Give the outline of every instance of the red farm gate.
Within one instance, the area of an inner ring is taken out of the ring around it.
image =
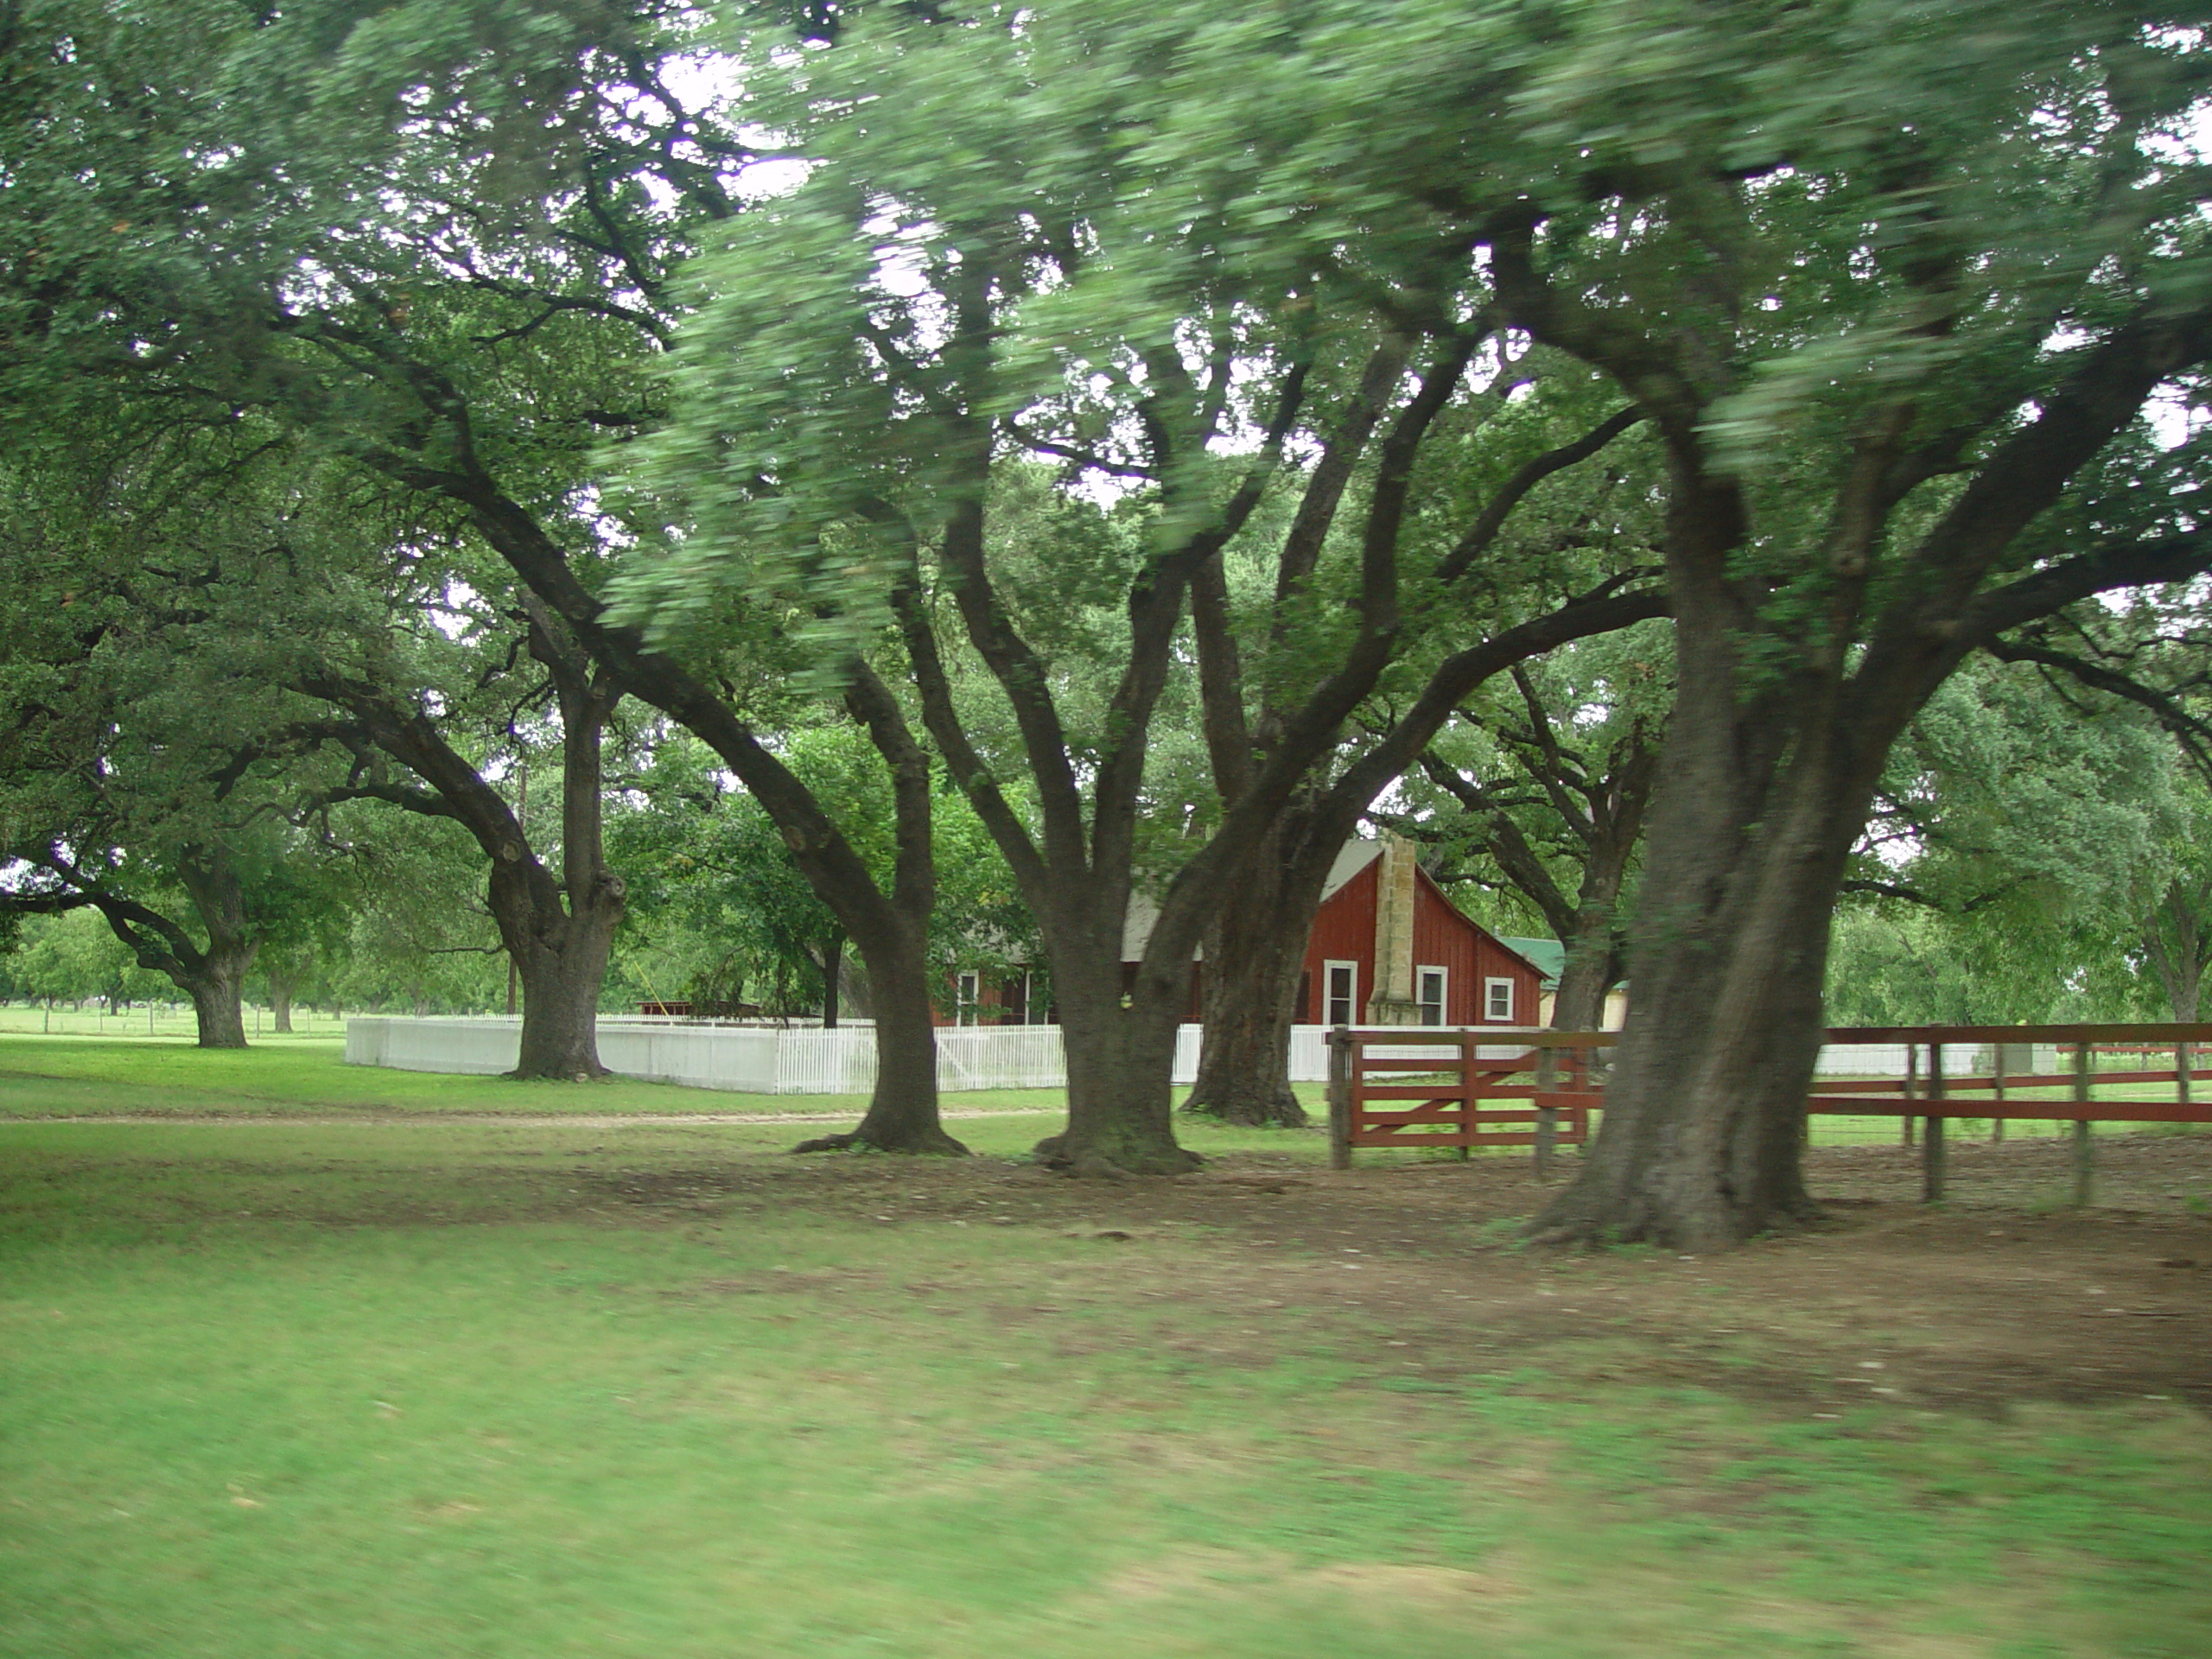
[[[2008,1121],[2050,1121],[2071,1126],[2076,1203],[2089,1203],[2094,1173],[2093,1123],[2212,1123],[2212,1105],[2198,1100],[2196,1084],[2212,1077],[2199,1062],[2212,1037],[2212,1023],[1832,1028],[1826,1038],[1830,1047],[1885,1052],[1891,1075],[1819,1078],[1806,1104],[1808,1116],[1896,1116],[1904,1139],[1921,1145],[1923,1197],[1931,1203],[1945,1197],[1948,1128],[1956,1119],[1983,1120],[1998,1140]],[[1603,1107],[1606,1064],[1619,1032],[1338,1027],[1332,1031],[1329,1120],[1332,1166],[1347,1169],[1357,1148],[1484,1150],[1530,1147],[1540,1178],[1548,1174],[1556,1147],[1586,1142]]]

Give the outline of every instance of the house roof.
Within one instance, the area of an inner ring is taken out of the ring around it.
[[[1547,985],[1556,984],[1564,960],[1565,948],[1556,940],[1501,938],[1466,916],[1434,880],[1416,867],[1417,877],[1450,911],[1522,962]],[[1325,903],[1360,873],[1379,860],[1383,848],[1380,840],[1350,840],[1338,849],[1324,885],[1320,902]],[[1124,963],[1140,961],[1159,917],[1159,905],[1152,896],[1140,893],[1132,897],[1125,919],[1121,957]],[[1202,959],[1202,949],[1193,949],[1192,960]]]
[[[1125,962],[1140,961],[1160,915],[1160,906],[1154,896],[1141,893],[1132,895],[1125,919],[1121,959]],[[1325,903],[1356,875],[1381,856],[1380,842],[1354,840],[1347,842],[1338,850],[1326,879],[1320,899]],[[1202,949],[1193,949],[1193,960],[1202,959]]]
[[[1516,937],[1494,936],[1503,945],[1522,957],[1538,971],[1547,985],[1556,985],[1563,971],[1566,949],[1562,942],[1555,939]]]
[[[1340,848],[1332,866],[1321,895],[1321,902],[1325,903],[1357,874],[1376,861],[1382,855],[1382,843],[1377,841],[1351,840]]]
[[[1152,895],[1141,893],[1132,895],[1125,918],[1121,960],[1132,963],[1141,960],[1160,915],[1159,903]],[[1382,849],[1379,842],[1353,840],[1340,847],[1325,883],[1320,901],[1325,903],[1355,876],[1379,858]],[[1193,948],[1193,960],[1202,959],[1202,948]]]

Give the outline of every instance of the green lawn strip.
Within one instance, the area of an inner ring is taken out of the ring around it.
[[[102,1116],[238,1116],[385,1113],[532,1116],[773,1114],[795,1117],[858,1117],[867,1108],[863,1096],[760,1096],[612,1078],[586,1084],[409,1071],[344,1065],[339,1041],[298,1039],[227,1051],[208,1051],[181,1039],[0,1035],[0,1118]],[[1061,1090],[965,1091],[944,1096],[948,1109],[1032,1112],[1062,1108]]]
[[[1226,1305],[1206,1291],[1223,1238],[1163,1231],[1118,1246],[1048,1223],[992,1227],[912,1215],[889,1227],[809,1202],[819,1166],[777,1155],[774,1126],[0,1126],[0,1652],[84,1656],[1393,1656],[1786,1653],[2182,1656],[2201,1651],[2212,1535],[2199,1501],[2212,1450],[2201,1420],[2172,1408],[2022,1411],[2006,1421],[1890,1409],[1813,1422],[1694,1391],[1591,1384],[1563,1352],[1550,1369],[1408,1373],[1356,1308]],[[753,1182],[734,1208],[603,1208],[630,1183],[722,1173]],[[908,1166],[881,1160],[887,1194]]]
[[[150,1030],[143,1006],[115,1015],[95,1007],[47,1009],[41,1007],[0,1004],[0,1034],[74,1035],[118,1039],[155,1038],[194,1041],[198,1024],[189,1006],[158,1008]],[[249,1007],[243,1012],[243,1023],[251,1039],[264,1042],[343,1041],[343,1020],[296,1007],[293,1033],[275,1032],[273,1015]]]

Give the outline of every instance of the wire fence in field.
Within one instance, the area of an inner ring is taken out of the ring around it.
[[[198,1021],[189,1003],[143,1004],[112,1012],[97,1005],[85,1006],[0,1003],[0,1034],[196,1039]],[[295,1004],[290,1013],[291,1032],[278,1032],[275,1013],[265,1006],[248,1005],[241,1011],[248,1040],[311,1038],[334,1042],[344,1036],[344,1017]]]

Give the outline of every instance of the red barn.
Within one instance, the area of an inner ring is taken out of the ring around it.
[[[1544,976],[1537,967],[1461,912],[1417,863],[1411,843],[1392,835],[1379,842],[1348,842],[1332,866],[1307,944],[1295,1023],[1310,1025],[1537,1026]],[[1125,975],[1133,976],[1154,918],[1151,907],[1134,906],[1123,949]],[[1194,963],[1189,1019],[1199,1019],[1198,971]]]
[[[1392,836],[1381,842],[1351,842],[1338,853],[1307,942],[1298,1020],[1306,1024],[1461,1026],[1488,1024],[1527,1027],[1537,1024],[1543,976],[1535,966],[1459,911],[1433,880],[1418,867],[1411,843]]]

